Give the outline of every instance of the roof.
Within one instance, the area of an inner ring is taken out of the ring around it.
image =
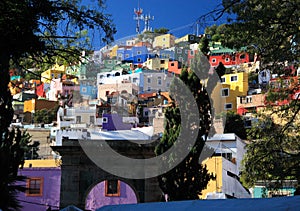
[[[148,211],[158,211],[162,210],[167,211],[194,211],[205,210],[214,211],[218,210],[227,211],[237,211],[244,210],[242,211],[265,210],[299,210],[300,204],[300,196],[291,196],[289,197],[261,198],[239,199],[226,199],[204,200],[194,200],[186,201],[168,202],[146,203],[133,204],[115,205],[104,206],[104,207],[97,209],[97,211],[141,211],[139,210]]]
[[[92,132],[90,133],[91,137],[91,140],[137,140],[141,141],[146,140],[150,140],[151,138],[150,136],[138,130],[118,130],[116,131],[108,131]]]
[[[47,159],[43,160],[25,160],[24,166],[23,166],[24,168],[29,167],[30,163],[32,168],[39,167],[57,167],[57,165],[55,159]]]
[[[233,142],[236,138],[236,137],[235,133],[226,133],[224,134],[216,134],[212,137],[208,138],[207,141],[230,141],[232,140]]]

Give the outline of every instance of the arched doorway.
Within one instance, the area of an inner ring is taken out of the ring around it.
[[[137,197],[134,190],[126,183],[120,180],[105,180],[95,185],[89,192],[86,198],[85,203],[85,209],[94,211],[97,209],[106,205],[125,204],[133,204],[138,202]]]

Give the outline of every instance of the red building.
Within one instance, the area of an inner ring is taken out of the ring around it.
[[[212,66],[214,67],[219,65],[220,61],[221,62],[223,63],[225,67],[229,67],[242,64],[242,63],[246,63],[250,62],[250,57],[248,53],[244,52],[237,52],[225,50],[224,51],[220,50],[219,50],[215,52],[213,50],[212,54],[209,57],[209,61],[211,65]]]

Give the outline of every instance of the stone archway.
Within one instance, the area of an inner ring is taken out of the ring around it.
[[[85,209],[86,199],[89,193],[94,186],[100,182],[106,180],[119,180],[124,182],[134,190],[138,203],[149,202],[157,202],[161,200],[161,191],[158,184],[157,178],[139,179],[132,179],[120,178],[105,171],[93,163],[84,152],[77,140],[64,139],[62,142],[62,146],[52,146],[53,150],[58,152],[62,156],[61,175],[60,207],[63,208],[72,205],[76,206],[82,209]],[[132,150],[132,147],[128,147],[128,141],[119,141],[109,141],[114,147],[119,149],[130,157],[135,156],[141,158],[148,158],[154,156],[154,145],[148,145],[136,151]]]
[[[87,195],[85,202],[85,209],[87,210],[91,210],[93,211],[101,207],[106,205],[125,204],[134,204],[138,202],[137,194],[135,190],[128,184],[125,182],[121,180],[116,180],[118,187],[117,194],[111,194],[107,193],[107,180],[105,180],[98,183],[92,187]]]

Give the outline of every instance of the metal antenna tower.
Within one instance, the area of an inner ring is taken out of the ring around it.
[[[134,16],[134,21],[135,19],[137,23],[136,24],[136,31],[139,35],[140,31],[140,20],[142,20],[142,14],[143,10],[141,7],[140,9],[139,2],[138,0],[138,8],[133,10],[135,11],[134,12],[136,16]]]
[[[154,20],[154,16],[151,17],[149,13],[148,15],[142,16],[144,15],[141,16],[142,20],[146,21],[145,22],[144,31],[152,31],[152,29],[150,27],[150,21],[153,20]]]

